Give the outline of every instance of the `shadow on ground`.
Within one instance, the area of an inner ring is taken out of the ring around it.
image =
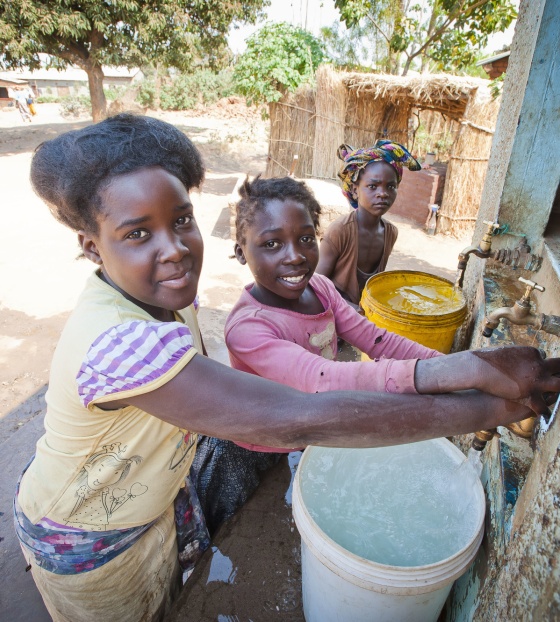
[[[9,156],[33,152],[38,145],[47,140],[49,140],[67,131],[79,129],[91,124],[91,120],[78,121],[78,120],[65,123],[47,123],[43,124],[35,123],[22,127],[6,128],[2,128],[0,136],[0,156]]]
[[[17,482],[23,470],[31,459],[34,445],[44,431],[43,423],[46,406],[44,399],[46,384],[0,421],[0,436],[3,440],[0,445],[0,468],[2,475],[0,482],[0,573],[2,579],[0,586],[0,609],[2,613],[2,619],[11,622],[47,622],[51,619],[35,586],[31,573],[25,571],[26,562],[21,551],[15,532],[13,524],[12,502]],[[24,425],[18,425],[30,412],[35,414],[26,420]]]
[[[238,176],[233,176],[229,175],[224,177],[214,178],[206,178],[202,188],[202,192],[219,196],[227,196],[232,193],[238,180]]]

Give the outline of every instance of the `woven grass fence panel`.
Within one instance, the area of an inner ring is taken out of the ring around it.
[[[408,123],[410,107],[406,102],[402,106],[384,98],[372,97],[371,93],[363,92],[358,89],[351,89],[348,93],[345,140],[346,143],[357,148],[372,146],[378,139],[385,138],[406,144],[408,143]]]
[[[443,162],[447,161],[461,126],[459,122],[436,110],[428,109],[420,109],[414,108],[412,112],[411,124],[416,131],[409,133],[409,141],[412,151],[422,159],[429,152],[435,153],[438,161]]]
[[[336,153],[338,146],[345,142],[345,119],[347,96],[346,88],[341,79],[339,74],[333,71],[329,65],[321,65],[317,71],[316,76],[317,89],[316,102],[316,116],[314,154],[312,173],[314,177],[326,179],[335,179],[340,166]]]
[[[296,177],[307,177],[312,175],[315,132],[315,90],[307,87],[282,98],[279,102],[270,104],[270,127],[269,150],[266,172],[266,177],[280,177],[285,176],[293,172]]]
[[[449,158],[442,205],[439,213],[438,228],[439,232],[448,232],[457,237],[461,237],[473,232],[479,209],[486,174],[493,135],[499,108],[499,101],[492,99],[488,92],[476,90],[470,99],[463,119]]]

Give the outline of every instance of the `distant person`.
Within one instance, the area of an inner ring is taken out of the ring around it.
[[[320,257],[316,272],[329,278],[346,301],[355,308],[359,308],[362,293],[368,278],[384,270],[398,235],[397,227],[383,218],[394,203],[404,167],[412,171],[421,170],[421,165],[402,145],[388,140],[379,140],[373,147],[357,149],[344,144],[339,147],[336,155],[344,162],[338,175],[342,182],[342,192],[354,209],[349,213],[338,218],[329,226],[320,245]]]
[[[24,122],[27,121],[31,122],[32,118],[27,102],[27,97],[22,88],[16,87],[14,90],[14,96],[15,104]]]
[[[32,90],[28,88],[28,90],[25,95],[26,95],[26,102],[29,110],[32,116],[36,116],[37,112],[35,106],[35,96]]]

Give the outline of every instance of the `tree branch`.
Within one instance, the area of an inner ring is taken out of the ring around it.
[[[424,44],[415,52],[409,56],[407,53],[407,57],[411,60],[423,52],[434,40],[438,40],[441,36],[461,14],[468,15],[481,6],[486,4],[491,0],[480,0],[463,12],[463,2],[455,11],[448,15],[446,20],[442,26],[436,30],[434,34],[428,38]]]
[[[64,44],[64,47],[61,47],[61,43],[55,36],[49,35],[43,35],[41,38],[41,44],[50,55],[61,58],[70,63],[80,63],[87,59],[88,54],[85,46],[81,46],[76,42],[69,42]]]
[[[389,46],[390,44],[390,40],[380,27],[372,17],[369,14],[365,16],[367,17],[367,18],[373,25],[383,37],[387,42]]]

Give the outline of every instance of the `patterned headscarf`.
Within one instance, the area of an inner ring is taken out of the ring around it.
[[[370,163],[376,161],[384,161],[395,169],[399,184],[402,178],[403,165],[412,171],[421,170],[421,165],[408,151],[403,145],[387,140],[378,140],[373,147],[367,148],[355,149],[343,143],[337,150],[337,155],[344,163],[338,174],[342,182],[342,192],[355,210],[358,206],[357,202],[352,195],[353,185],[357,182],[360,172]]]

